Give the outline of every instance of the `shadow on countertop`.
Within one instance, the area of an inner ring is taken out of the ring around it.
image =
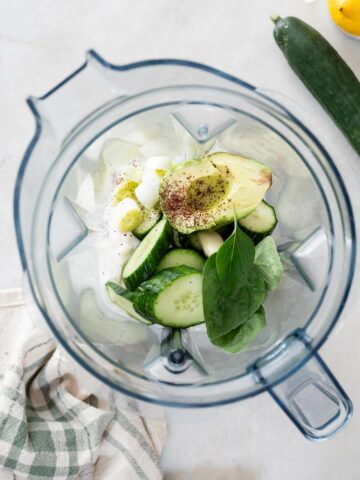
[[[164,480],[260,480],[260,475],[259,471],[250,470],[239,467],[240,466],[229,468],[219,469],[210,466],[206,467],[200,467],[190,471],[183,471],[179,470],[173,472],[165,473]]]

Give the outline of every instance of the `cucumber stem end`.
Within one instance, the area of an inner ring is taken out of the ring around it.
[[[270,17],[274,24],[276,24],[280,19],[281,21],[281,17],[278,15],[273,15]]]

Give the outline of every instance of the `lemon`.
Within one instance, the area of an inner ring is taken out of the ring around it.
[[[329,11],[336,25],[346,32],[353,35],[360,36],[360,0],[328,0],[328,5]]]

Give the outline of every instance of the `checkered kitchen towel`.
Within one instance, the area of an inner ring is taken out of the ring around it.
[[[110,409],[103,401],[83,390],[71,373],[71,366],[63,356],[50,336],[32,325],[26,310],[19,290],[0,291],[0,480],[21,479],[42,480],[46,479],[107,480],[160,480],[162,476],[159,463],[159,456],[165,439],[166,429],[164,422],[146,420],[132,413]]]

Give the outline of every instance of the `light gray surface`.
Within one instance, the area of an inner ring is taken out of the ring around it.
[[[55,2],[49,1],[1,0],[0,5],[0,241],[0,287],[19,286],[23,280],[16,249],[12,218],[12,195],[16,172],[22,155],[34,132],[34,121],[24,101],[28,94],[41,95],[82,63],[85,50],[92,47],[110,61],[119,64],[150,58],[177,57],[203,62],[231,73],[259,86],[280,91],[292,98],[306,111],[338,165],[350,188],[354,192],[356,179],[352,168],[357,158],[341,135],[292,73],[272,39],[272,26],[268,16],[273,13],[297,15],[318,27],[360,76],[360,44],[342,35],[329,21],[323,0],[308,4],[301,0],[205,0],[197,2],[193,0],[122,0],[106,1],[84,0]],[[266,395],[211,413],[199,422],[170,422],[170,436],[162,458],[167,480],[221,480],[309,480],[358,480],[360,473],[360,457],[357,452],[360,438],[360,421],[357,411],[360,395],[358,366],[360,362],[360,324],[357,318],[360,312],[357,295],[354,291],[342,318],[342,323],[321,352],[355,403],[355,414],[348,428],[327,444],[313,444],[303,439],[275,404]]]

